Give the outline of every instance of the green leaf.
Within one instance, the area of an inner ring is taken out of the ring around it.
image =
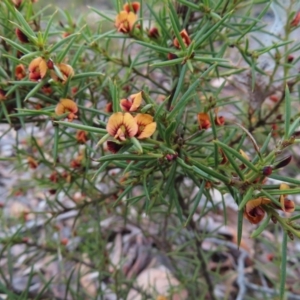
[[[176,101],[178,96],[181,91],[183,86],[186,73],[187,69],[187,65],[184,65],[180,70],[180,75],[177,83],[176,84],[176,88],[174,94],[173,93],[171,105],[172,107]]]
[[[253,194],[254,188],[251,186],[247,191],[244,196],[241,202],[238,207],[238,210],[242,211],[245,206],[249,200],[251,200],[253,198]]]
[[[191,97],[196,91],[197,86],[200,84],[200,80],[198,79],[196,79],[190,86],[188,89],[182,96],[173,109],[169,115],[168,118],[170,120],[175,117],[178,112],[186,106]]]
[[[103,134],[107,134],[107,133],[106,129],[103,129],[95,127],[85,125],[74,123],[63,121],[54,121],[54,123],[60,124],[65,126],[77,129],[82,130],[89,132],[93,132]]]
[[[85,79],[91,77],[105,76],[105,74],[101,72],[82,72],[84,73],[77,74],[72,77],[72,81],[77,80]]]
[[[54,140],[53,151],[53,155],[54,165],[56,165],[56,163],[58,155],[58,151],[59,137],[59,126],[54,126]]]
[[[121,111],[120,102],[118,94],[119,90],[116,81],[113,82],[112,79],[109,79],[109,87],[112,100],[113,107],[113,111],[114,113],[119,112]]]
[[[203,180],[201,184],[200,188],[197,194],[197,195],[194,200],[193,206],[186,221],[184,226],[186,227],[188,225],[196,210],[197,209],[201,199],[205,185],[205,181]]]
[[[228,159],[231,165],[235,171],[242,181],[244,181],[244,175],[241,170],[239,166],[235,161],[235,160],[229,152],[228,154],[228,151],[224,149],[222,149],[222,150]]]
[[[49,53],[53,53],[54,52],[59,48],[63,46],[65,44],[71,40],[75,37],[80,36],[80,34],[81,33],[77,32],[75,33],[74,33],[65,38],[64,38],[51,47],[48,51]]]
[[[243,210],[239,210],[241,211],[238,211],[238,220],[237,237],[237,244],[239,248],[241,243],[242,237],[243,221]]]
[[[159,67],[163,67],[172,66],[180,64],[184,61],[185,58],[181,57],[182,58],[179,58],[168,60],[161,62],[157,62],[150,65],[151,67],[155,68]]]
[[[46,83],[47,82],[46,79],[43,79],[41,82],[37,83],[35,87],[27,94],[24,100],[25,102],[31,97],[35,95]]]
[[[281,257],[280,276],[280,300],[285,300],[285,291],[286,277],[287,259],[287,232],[284,232],[283,235],[282,245],[281,252]]]
[[[105,170],[109,164],[109,161],[105,161],[107,162],[104,162],[101,166],[93,176],[92,179],[93,181],[97,179],[98,175],[102,172],[105,171]]]
[[[163,193],[163,197],[165,197],[169,194],[171,190],[174,190],[174,180],[176,175],[176,171],[177,165],[176,160],[172,165],[169,171]]]
[[[299,179],[289,177],[283,176],[276,174],[271,174],[271,175],[267,177],[278,180],[289,183],[296,184],[296,185],[300,185],[300,180],[297,180]]]
[[[134,188],[132,187],[134,186],[130,185],[129,186],[128,185],[122,193],[121,193],[116,201],[113,206],[114,207],[118,206],[120,201]]]
[[[229,177],[223,175],[204,165],[192,159],[188,161],[190,161],[193,165],[194,164],[192,167],[193,170],[200,175],[205,179],[211,180],[214,181],[217,179],[218,179],[225,183],[225,184],[229,184],[231,180]]]
[[[70,51],[71,47],[72,47],[74,42],[77,37],[78,36],[73,36],[73,37],[69,42],[63,51],[60,52],[57,57],[57,61],[58,63],[62,62],[65,57]]]
[[[188,7],[197,11],[199,11],[200,7],[200,5],[197,5],[190,1],[182,0],[177,0],[178,2],[183,4]]]
[[[165,132],[165,141],[168,147],[171,147],[171,138],[174,132],[177,127],[177,122],[173,121],[172,121],[167,128]]]
[[[291,113],[291,97],[290,92],[288,86],[289,85],[286,85],[285,92],[285,114],[284,118],[285,124],[285,128],[284,139],[288,139],[290,131]]]
[[[288,138],[290,138],[298,127],[299,125],[300,117],[298,117],[290,126],[289,131],[287,137]]]
[[[233,11],[227,13],[222,19],[209,29],[203,34],[200,35],[199,32],[194,39],[195,41],[195,49],[196,49],[204,42],[209,38],[210,38],[215,31],[232,15]],[[209,27],[209,24],[208,25]]]
[[[149,191],[147,185],[147,176],[144,176],[143,181],[143,186],[146,198],[145,209],[146,213],[150,212],[149,211],[150,206],[151,202],[151,199]]]
[[[259,173],[259,170],[250,162],[245,158],[238,152],[234,149],[223,143],[219,141],[214,141],[222,150],[226,150],[242,162],[249,168],[254,171],[258,173]]]
[[[18,50],[23,53],[27,53],[25,54],[31,53],[31,51],[22,46],[15,42],[9,39],[2,36],[0,36],[0,38],[4,40],[14,48]]]
[[[171,50],[170,48],[166,48],[159,46],[156,45],[148,42],[148,43],[140,41],[135,41],[136,43],[141,45],[147,48],[149,48],[155,50],[159,53],[163,53],[167,54],[171,52],[170,50]]]
[[[143,153],[143,149],[140,143],[135,137],[131,137],[130,139],[133,144],[134,145],[138,152],[138,154],[142,154]]]
[[[264,220],[259,226],[259,227],[254,230],[251,235],[251,238],[255,238],[259,236],[265,229],[269,223],[271,216],[272,215],[268,215]]]
[[[56,16],[57,12],[57,9],[52,15],[47,23],[47,27],[46,28],[43,32],[43,42],[46,43],[47,41],[51,26],[55,16]]]
[[[135,161],[152,160],[156,160],[163,157],[163,155],[161,154],[144,154],[140,155],[130,154],[114,154],[110,155],[106,155],[95,161],[99,162],[110,161],[119,161],[117,160],[124,161],[131,160]]]
[[[175,36],[177,39],[179,43],[181,48],[183,51],[186,50],[186,46],[184,43],[179,31],[180,29],[180,25],[178,21],[178,15],[174,8],[174,4],[169,1],[169,12],[170,10],[169,16]]]
[[[86,6],[97,14],[101,16],[105,19],[113,23],[115,22],[115,20],[109,17],[108,14],[101,11],[92,7],[88,6]]]
[[[35,33],[24,18],[22,14],[16,9],[15,10],[14,15],[18,21],[22,26],[23,31],[30,37],[35,38]]]
[[[2,111],[8,123],[8,124],[12,124],[11,122],[10,115],[8,113],[6,106],[3,101],[0,101],[1,107],[2,107]]]

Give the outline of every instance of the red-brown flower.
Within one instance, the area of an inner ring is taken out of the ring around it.
[[[18,28],[16,28],[15,32],[18,38],[21,43],[29,43],[29,39],[28,38],[23,32],[24,31],[22,31]]]
[[[77,142],[81,144],[85,144],[87,142],[88,138],[88,133],[86,131],[82,130],[78,130],[76,134],[76,138]]]
[[[73,67],[67,64],[61,63],[55,66],[59,67],[58,68],[62,76],[63,77],[59,77],[53,69],[51,72],[51,77],[54,81],[58,82],[62,82],[64,84],[67,82],[68,78],[72,77],[74,76],[74,72]]]
[[[134,94],[130,95],[127,99],[121,99],[120,101],[120,105],[122,110],[128,112],[133,112],[137,110],[140,106],[142,101],[142,92],[141,92]]]
[[[24,0],[12,0],[13,3],[16,8],[19,8],[21,5],[23,1]]]
[[[25,66],[22,64],[20,64],[16,66],[15,71],[15,76],[17,80],[22,80],[25,76],[26,78],[26,73]]]
[[[59,103],[57,105],[55,109],[55,113],[59,116],[64,114],[69,113],[67,116],[68,120],[71,121],[75,118],[77,118],[76,113],[78,112],[78,108],[76,103],[72,100],[68,99],[61,99]]]
[[[47,63],[44,58],[40,57],[36,57],[38,58],[33,59],[29,65],[29,79],[32,81],[37,81],[45,77],[46,74],[48,69],[47,64]]]
[[[122,145],[119,144],[115,142],[111,141],[107,141],[107,149],[111,152],[115,154],[116,153],[122,148]]]
[[[110,103],[107,103],[105,107],[105,111],[109,113],[113,112],[113,106],[112,102],[108,102]]]
[[[45,84],[41,89],[44,94],[49,95],[52,93],[52,89],[50,84]]]
[[[285,212],[293,212],[295,209],[295,205],[293,201],[286,198],[286,195],[280,195],[279,201],[280,203],[280,208]],[[281,184],[280,185],[280,190],[288,190],[289,188],[289,186],[287,184],[283,183]]]
[[[123,9],[125,11],[129,13],[131,11],[132,11],[136,14],[140,8],[140,3],[138,2],[130,2],[132,3],[128,3],[124,4]]]
[[[106,128],[108,133],[116,139],[120,140],[121,141],[125,141],[127,137],[128,138],[134,137],[137,134],[138,130],[138,125],[132,115],[128,113],[124,113],[119,112],[112,114],[108,120],[108,122]]]
[[[151,38],[156,39],[160,36],[158,29],[155,27],[151,28],[148,32],[148,36]]]
[[[222,116],[218,116],[218,112],[216,109],[215,113],[215,117],[214,121],[217,126],[223,126],[225,123],[225,118]]]
[[[211,124],[209,116],[207,113],[198,113],[197,118],[198,118],[199,128],[202,129],[206,130],[207,129],[211,127]]]
[[[265,215],[265,211],[262,206],[263,205],[270,204],[271,202],[272,201],[267,198],[261,197],[254,199],[247,202],[244,212],[244,217],[248,220],[253,224],[257,224],[263,219]]]
[[[187,47],[191,44],[191,40],[186,30],[185,29],[181,31],[180,34],[181,37],[185,46]],[[177,38],[176,37],[173,41],[173,45],[177,48],[180,49],[181,47],[179,42]]]
[[[29,156],[28,155],[27,160],[28,164],[31,169],[36,169],[38,167],[38,163],[33,157]]]
[[[6,92],[2,89],[0,87],[0,101],[3,101],[7,99],[6,96]]]
[[[291,27],[295,27],[299,25],[300,21],[300,11],[298,12],[297,12],[294,18],[290,24]]]
[[[284,211],[285,212],[293,212],[295,209],[295,205],[293,201],[286,198],[286,195],[280,195],[278,205],[270,200],[270,199],[264,197],[260,197],[249,201],[246,205],[244,212],[244,217],[248,219],[251,223],[256,224],[258,223],[264,218],[265,212],[263,205],[267,205],[270,204],[270,206],[275,208],[276,209],[280,209]],[[281,184],[280,185],[280,190],[285,190],[290,189],[288,185],[284,183],[283,183]]]

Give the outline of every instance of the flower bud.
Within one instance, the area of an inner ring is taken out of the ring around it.
[[[293,62],[294,58],[294,56],[292,55],[288,55],[287,59],[288,63],[289,63]]]
[[[278,169],[286,166],[291,162],[292,158],[291,154],[290,156],[287,157],[282,160],[274,166],[274,169]]]
[[[273,168],[272,166],[267,166],[263,167],[262,171],[263,175],[268,176],[272,174]]]
[[[15,32],[18,38],[21,43],[29,43],[29,40],[27,36],[18,28],[16,28]]]
[[[47,61],[47,65],[48,69],[54,69],[54,63],[52,59],[50,59]]]
[[[157,28],[155,27],[154,27],[150,29],[148,33],[148,36],[151,38],[155,39],[159,38],[160,35]]]
[[[294,18],[290,24],[291,27],[295,27],[299,25],[300,21],[300,11],[298,12],[297,13]]]
[[[167,60],[172,60],[178,58],[178,56],[177,55],[172,53],[168,53],[167,58],[169,59]]]

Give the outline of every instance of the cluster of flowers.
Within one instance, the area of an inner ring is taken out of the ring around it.
[[[53,81],[58,82],[65,84],[68,79],[74,75],[74,70],[69,64],[61,63],[54,65],[53,61],[50,58],[47,62],[43,57],[37,57],[31,61],[28,68],[29,72],[29,80],[37,82],[46,77],[48,70],[50,70],[50,75]],[[26,77],[26,67],[22,64],[18,64],[15,69],[15,75],[16,79],[21,80]]]
[[[68,79],[74,76],[74,72],[73,67],[69,65],[64,63],[59,63],[55,64],[51,59],[46,59],[40,56],[41,57],[34,58],[30,63],[28,67],[29,72],[28,77],[30,81],[38,82],[46,77],[49,72],[52,81],[57,82],[64,84],[68,81]],[[70,99],[61,99],[57,105],[54,112],[58,115],[62,115],[68,113],[67,117],[70,122],[75,118],[77,118],[76,114],[78,110],[76,103]],[[25,65],[20,64],[15,67],[15,76],[17,80],[23,80],[27,75]],[[18,28],[16,30],[16,35],[21,43],[28,43],[30,42],[27,36]],[[42,91],[47,94],[49,94],[52,92],[51,88],[49,84],[45,84],[42,88]]]
[[[115,26],[119,32],[125,33],[131,33],[135,27],[139,28],[139,25],[135,25],[138,19],[136,14],[139,10],[140,6],[139,2],[133,2],[130,4],[125,4],[122,11],[116,16],[115,22]],[[199,113],[198,116],[199,129],[208,129],[211,125],[211,121],[209,115],[206,113]],[[191,38],[185,28],[180,33],[181,39],[184,45],[187,47],[192,43]],[[151,38],[159,38],[159,32],[157,28],[153,26],[148,32],[148,36]],[[225,121],[223,117],[218,117],[216,112],[216,116],[214,121],[216,125],[222,126]],[[173,40],[173,46],[178,49],[181,49],[181,44],[176,37]],[[169,52],[168,57],[169,60],[177,58],[175,54]]]
[[[137,13],[140,8],[140,2],[133,2],[131,3],[127,3],[123,5],[123,10],[118,13],[115,20],[115,26],[119,32],[126,34],[133,31],[135,27],[139,29],[140,25],[135,23],[138,21]],[[186,30],[185,29],[180,32],[180,35],[185,46],[187,47],[191,44],[191,40]],[[148,30],[148,37],[156,39],[160,36],[157,28],[155,27]],[[181,49],[180,43],[177,38],[174,37],[173,44],[177,49]],[[169,55],[168,58],[171,59],[176,58]]]
[[[113,137],[120,142],[124,141],[128,138],[136,137],[138,139],[144,139],[149,137],[155,132],[156,128],[156,122],[153,121],[153,116],[149,114],[138,113],[135,115],[131,114],[138,110],[142,102],[142,92],[130,95],[127,99],[120,99],[120,105],[123,112],[117,112],[112,114],[108,120],[107,124],[106,129],[109,135]],[[116,149],[117,146],[111,142],[107,144],[109,148],[112,152],[117,152]]]

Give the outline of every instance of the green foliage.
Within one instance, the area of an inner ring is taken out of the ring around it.
[[[88,266],[93,270],[101,270],[98,281],[111,276],[110,287],[119,299],[126,296],[132,285],[119,269],[110,270],[104,253],[114,230],[104,235],[99,222],[110,216],[120,216],[124,222],[143,223],[142,215],[146,214],[149,220],[163,224],[156,234],[156,247],[165,252],[172,262],[174,271],[192,299],[200,299],[199,289],[203,289],[201,299],[206,299],[206,294],[215,300],[214,285],[221,281],[207,266],[214,251],[203,254],[202,243],[208,235],[215,234],[198,227],[208,214],[221,209],[226,224],[227,205],[225,197],[229,195],[236,203],[237,239],[239,246],[243,237],[244,217],[258,226],[251,235],[256,238],[266,230],[272,221],[283,237],[281,271],[280,279],[275,287],[279,290],[280,299],[284,299],[287,262],[287,238],[300,237],[298,207],[287,195],[300,194],[300,181],[288,175],[290,158],[283,158],[288,150],[297,147],[299,118],[299,76],[294,66],[300,60],[292,54],[300,48],[290,37],[300,24],[293,25],[293,0],[287,11],[287,23],[282,26],[284,33],[275,40],[265,29],[264,18],[270,9],[271,1],[185,1],[141,1],[139,13],[129,6],[128,13],[120,1],[114,1],[118,11],[109,13],[90,7],[98,19],[90,23],[83,18],[76,19],[68,12],[60,9],[48,15],[46,8],[38,12],[31,0],[17,1],[4,0],[0,4],[2,15],[0,21],[0,122],[9,126],[0,139],[15,129],[16,135],[15,153],[11,163],[18,170],[30,170],[31,178],[22,191],[37,185],[45,195],[47,209],[42,212],[31,211],[36,217],[42,213],[46,232],[45,244],[40,244],[36,235],[26,229],[25,223],[8,218],[1,221],[6,227],[11,222],[21,223],[20,232],[1,238],[2,256],[14,244],[23,244],[51,253],[59,252],[64,259],[85,264],[83,256],[94,263]],[[56,217],[70,211],[78,212],[74,221],[74,229],[83,241],[75,250],[67,250],[63,242],[52,238]],[[1,272],[0,291],[15,300],[18,294],[6,281],[5,274]],[[72,274],[64,278],[67,290],[76,299],[84,295],[73,291]],[[44,286],[35,299],[42,299],[44,292],[51,290],[52,280],[43,278]],[[30,132],[23,148],[20,142],[21,132]],[[290,218],[278,213],[278,209],[296,213]],[[29,297],[30,279],[24,293],[19,293],[19,297]],[[287,188],[266,179],[276,179],[289,184]],[[126,22],[118,22],[118,13],[126,13]],[[174,241],[187,232],[182,245]],[[212,191],[219,191],[221,199],[213,199]],[[71,208],[61,200],[61,195],[72,204]],[[186,271],[176,261],[180,256]],[[258,14],[253,14],[259,3],[261,9]],[[77,192],[81,194],[80,200],[74,200]],[[94,228],[95,236],[90,234],[89,228]],[[48,132],[41,137],[36,132]],[[98,288],[98,296],[105,294]]]

